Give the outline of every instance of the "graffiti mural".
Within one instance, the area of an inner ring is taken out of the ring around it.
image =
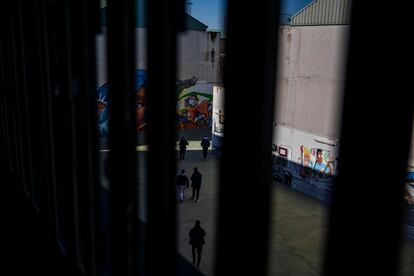
[[[406,181],[404,189],[404,213],[405,213],[403,221],[403,226],[408,237],[412,239],[414,239],[414,170],[413,172],[411,168],[407,173],[406,176]]]
[[[300,148],[300,156],[298,162],[296,166],[296,173],[299,177],[308,182],[315,181],[330,181],[334,173],[335,161],[331,160],[329,151],[316,148],[308,148],[302,145]]]
[[[147,87],[147,79],[146,70],[140,69],[136,69],[135,74],[135,92],[136,114],[136,129],[138,133],[145,131],[147,124],[147,114],[145,106],[146,105]],[[108,98],[108,82],[97,88],[97,95],[96,104],[98,123],[98,132],[101,137],[107,137],[109,133],[109,110],[110,104]]]
[[[108,96],[108,84],[106,83],[98,88],[97,91],[97,97],[96,106],[98,122],[98,131],[100,136],[103,137],[107,137],[109,133],[109,117]]]
[[[313,161],[311,160],[311,156],[310,149],[307,148],[301,145],[300,149],[301,153],[301,157],[299,159],[299,163],[297,167],[297,171],[300,177],[306,180],[310,178],[312,175]]]
[[[136,129],[138,133],[144,132],[147,128],[147,121],[146,100],[148,87],[146,70],[137,69],[135,75],[135,83],[136,115]]]
[[[414,206],[414,171],[410,171],[412,172],[407,172],[406,179],[406,181],[404,191],[404,198],[408,204]]]
[[[212,85],[208,84],[197,84],[197,78],[193,77],[182,81],[177,81],[177,105],[178,129],[200,128],[205,127],[211,127],[212,109]],[[142,69],[136,69],[135,74],[135,97],[136,129],[137,133],[145,132],[147,128],[147,117],[146,105],[148,93],[147,72]],[[107,137],[109,133],[109,113],[110,103],[108,97],[108,82],[97,88],[97,96],[96,105],[98,121],[98,129],[100,137]]]
[[[212,109],[212,85],[204,84],[197,84],[197,78],[193,77],[189,79],[177,82],[177,94],[178,92],[177,103],[178,129],[185,129],[198,128],[211,127]]]

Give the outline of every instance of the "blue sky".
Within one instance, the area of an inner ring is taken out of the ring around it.
[[[205,24],[211,29],[223,29],[224,23],[224,0],[189,0],[186,2],[192,2],[191,9],[191,15]],[[285,13],[294,14],[302,8],[309,4],[313,0],[282,0],[281,13]]]

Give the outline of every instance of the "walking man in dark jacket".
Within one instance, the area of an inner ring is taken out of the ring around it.
[[[203,151],[203,160],[206,160],[207,155],[207,151],[210,145],[210,142],[207,136],[204,136],[204,137],[201,142],[201,144]]]
[[[206,234],[203,228],[201,228],[200,224],[200,220],[196,220],[195,225],[190,231],[189,234],[190,239],[189,244],[192,245],[192,252],[193,262],[194,266],[196,263],[196,255],[195,251],[197,250],[197,267],[201,266],[200,265],[201,257],[202,247],[205,242],[204,238]]]
[[[179,142],[179,152],[180,152],[179,156],[179,160],[184,160],[185,155],[186,151],[186,146],[189,144],[187,140],[183,137],[182,136]]]
[[[191,180],[192,194],[192,199],[196,202],[200,201],[199,200],[199,193],[201,185],[202,176],[197,167],[194,167],[194,171],[190,179]]]
[[[185,173],[185,170],[181,170],[181,174],[176,178],[176,184],[178,196],[180,203],[182,203],[185,197],[185,189],[189,187],[189,180]]]

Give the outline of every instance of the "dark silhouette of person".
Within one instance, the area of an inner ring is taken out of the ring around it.
[[[197,251],[197,267],[199,267],[200,266],[201,258],[202,247],[205,243],[204,236],[205,238],[206,234],[203,228],[201,228],[200,224],[200,220],[196,220],[195,225],[190,231],[189,234],[190,239],[189,243],[192,247],[192,250],[193,264],[196,264],[196,249]]]
[[[176,178],[176,184],[179,202],[182,203],[185,197],[185,189],[189,187],[189,180],[186,174],[185,175],[185,170],[181,170],[181,174]]]
[[[206,160],[207,156],[207,151],[210,145],[210,142],[207,136],[204,136],[204,137],[201,142],[201,144],[203,151],[203,160]]]
[[[199,192],[201,187],[201,183],[202,177],[201,173],[199,172],[197,167],[194,167],[194,171],[190,178],[191,182],[192,192],[192,199],[196,202],[200,201],[199,200]]]
[[[186,146],[189,144],[187,140],[183,137],[182,136],[179,142],[179,152],[180,152],[179,156],[179,160],[184,160],[185,155],[186,151]]]
[[[282,173],[284,173],[284,178],[285,184],[291,187],[292,185],[292,180],[293,176],[291,172],[290,174],[290,172],[286,170]]]

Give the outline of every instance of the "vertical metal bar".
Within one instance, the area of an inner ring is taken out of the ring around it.
[[[36,120],[37,118],[37,114],[31,110],[31,106],[34,106],[35,101],[29,99],[37,98],[35,96],[38,90],[33,90],[29,94],[26,87],[37,87],[34,83],[34,78],[35,80],[33,69],[33,52],[35,51],[34,46],[35,41],[32,38],[34,31],[33,21],[29,26],[27,23],[31,17],[25,17],[25,11],[28,10],[27,6],[31,4],[20,2],[21,6],[19,19],[21,22],[21,41],[24,46],[24,51],[22,48],[22,62],[24,78],[23,77],[24,109],[24,117],[26,122],[27,134],[29,142],[27,146],[28,150],[30,173],[30,181],[27,187],[27,191],[29,195],[34,195],[35,186],[39,179],[38,178],[40,174],[40,162],[31,162],[31,160],[39,160],[37,153],[39,147],[37,146],[39,131],[35,132],[31,130],[37,126]]]
[[[0,135],[0,140],[1,138],[0,144],[1,142],[0,149],[0,154],[1,158],[4,158],[6,155],[6,150],[7,152],[6,146],[6,142],[5,144],[6,138],[6,126],[4,122],[5,115],[4,111],[5,111],[2,92],[0,92]],[[1,59],[1,54],[0,57]],[[1,48],[0,50],[1,52]]]
[[[79,125],[89,120],[86,116],[82,116],[79,107],[83,99],[81,95],[83,91],[79,86],[80,81],[79,70],[83,57],[79,56],[79,50],[82,44],[78,37],[80,31],[78,27],[82,18],[78,15],[83,8],[78,1],[63,1],[63,40],[65,52],[62,64],[65,68],[62,83],[64,87],[64,105],[66,106],[67,138],[68,143],[67,148],[71,150],[66,157],[68,179],[66,183],[69,193],[65,195],[67,212],[65,213],[68,223],[73,223],[69,229],[70,239],[69,247],[74,249],[70,254],[76,261],[80,270],[84,273],[91,272],[86,266],[90,263],[87,258],[92,255],[87,241],[90,237],[89,224],[92,220],[89,217],[81,219],[89,214],[88,181],[89,179],[88,174],[94,171],[83,171],[89,168],[87,163],[88,159],[84,155],[88,154],[87,149],[78,147],[78,143],[82,144],[88,142],[83,135],[88,131],[84,129],[79,129]]]
[[[91,236],[90,243],[91,250],[90,263],[90,271],[89,275],[95,276],[99,276],[99,261],[98,257],[99,241],[99,221],[98,217],[99,211],[97,207],[100,203],[98,199],[101,186],[99,173],[98,138],[96,108],[96,48],[95,39],[97,34],[100,30],[100,18],[99,14],[100,4],[100,0],[84,1],[83,0],[84,12],[83,16],[87,22],[86,32],[84,32],[85,38],[84,52],[85,68],[84,76],[85,80],[85,97],[83,109],[85,113],[87,126],[86,134],[88,143],[87,156],[89,165],[88,169],[89,173],[88,186],[89,205],[90,231]]]
[[[10,91],[9,76],[10,69],[9,68],[9,55],[10,51],[9,47],[10,35],[8,31],[9,15],[9,10],[10,3],[6,2],[1,11],[2,15],[0,18],[0,28],[2,35],[0,39],[2,53],[1,60],[2,60],[1,65],[2,70],[1,79],[1,88],[3,107],[3,114],[4,130],[5,146],[5,157],[7,158],[7,162],[3,163],[8,165],[7,170],[13,170],[13,128],[12,124],[11,117],[12,104],[9,98]]]
[[[4,158],[6,155],[6,139],[5,135],[6,131],[6,127],[4,122],[5,112],[5,108],[3,102],[3,95],[4,91],[3,87],[4,79],[4,68],[3,70],[4,63],[0,63],[0,158]],[[3,44],[2,40],[4,35],[3,35],[1,36],[0,37],[0,60],[3,60],[4,53],[3,52]],[[1,19],[0,21],[0,25],[2,23]],[[0,26],[0,31],[2,31],[2,29]],[[1,163],[4,160],[0,160]]]
[[[35,54],[36,62],[35,68],[37,76],[36,77],[37,86],[38,108],[37,112],[39,117],[37,119],[38,128],[36,130],[38,133],[38,156],[40,163],[41,171],[39,174],[40,177],[33,192],[33,202],[39,213],[45,211],[47,205],[44,194],[47,183],[47,175],[48,161],[46,151],[47,142],[45,140],[47,131],[45,121],[46,112],[44,99],[45,97],[45,88],[44,77],[45,73],[44,68],[45,61],[44,56],[44,52],[42,51],[43,41],[43,34],[41,28],[40,18],[42,15],[39,6],[40,5],[39,1],[35,1],[33,10],[34,14],[34,21],[30,22],[35,25],[36,46],[36,50]]]
[[[73,78],[77,80],[77,92],[74,96],[74,108],[77,133],[77,157],[76,161],[77,171],[77,187],[76,191],[77,205],[75,217],[76,221],[76,238],[77,242],[76,253],[76,257],[78,265],[83,272],[88,275],[96,275],[95,244],[95,188],[98,184],[98,170],[97,166],[98,162],[97,139],[98,135],[97,130],[95,82],[95,45],[94,41],[95,29],[94,21],[96,18],[94,11],[96,1],[77,0],[70,3],[71,19],[72,30],[71,34],[73,63]]]
[[[148,1],[148,82],[149,92],[147,110],[148,108],[148,139],[149,143],[148,168],[148,243],[146,248],[147,268],[148,275],[176,275],[176,205],[175,186],[176,164],[175,151],[176,129],[176,48],[177,41],[176,34],[183,26],[179,22],[184,19],[184,1],[160,0],[162,1]]]
[[[228,5],[228,33],[224,83],[226,91],[225,101],[226,119],[226,133],[223,140],[222,164],[220,170],[218,226],[216,250],[216,275],[266,275],[268,260],[268,245],[270,213],[271,163],[271,151],[272,127],[277,57],[277,26],[279,10],[279,1],[268,0],[256,5],[235,0],[229,0]],[[256,39],[252,40],[246,39],[245,33],[255,33]],[[254,103],[250,104],[246,114],[246,100],[254,98]],[[254,89],[245,89],[250,85],[243,80],[253,81]],[[244,203],[234,205],[234,200]],[[256,20],[245,20],[252,17]]]
[[[52,25],[51,36],[51,45],[54,45],[50,48],[51,56],[50,65],[52,69],[50,77],[53,89],[52,98],[54,142],[54,148],[56,172],[56,186],[54,187],[55,209],[55,215],[57,219],[57,233],[58,243],[63,253],[74,256],[75,243],[74,238],[75,229],[74,212],[74,190],[76,183],[76,170],[75,165],[76,155],[76,147],[73,111],[72,62],[72,58],[70,34],[69,2],[65,0],[58,0],[52,3],[53,6],[51,15],[52,17],[50,24]]]
[[[0,117],[1,122],[2,144],[3,149],[2,150],[2,157],[8,158],[9,154],[8,140],[8,136],[7,113],[6,105],[5,84],[6,79],[5,74],[6,69],[5,66],[5,62],[0,62],[0,99],[1,119]],[[6,52],[4,43],[5,36],[3,20],[0,19],[0,29],[3,34],[0,38],[0,60],[4,61],[4,56],[5,58]]]
[[[52,0],[44,0],[41,4],[41,8],[43,15],[41,19],[42,33],[43,31],[44,39],[43,50],[45,54],[45,77],[44,81],[45,85],[45,95],[44,99],[45,111],[45,123],[47,126],[47,130],[45,134],[46,148],[46,153],[48,160],[48,212],[48,216],[55,221],[55,225],[57,228],[56,207],[55,200],[57,180],[56,175],[57,168],[56,164],[55,143],[56,143],[54,134],[55,132],[54,125],[53,102],[52,100],[53,96],[54,82],[53,78],[54,62],[54,55],[56,51],[53,46],[54,33],[53,32],[53,16],[51,13]]]
[[[27,119],[25,109],[25,88],[24,61],[24,50],[22,41],[21,18],[20,19],[21,12],[20,1],[16,1],[13,5],[13,33],[13,48],[12,46],[14,57],[13,62],[14,72],[15,90],[16,112],[18,123],[18,137],[20,157],[21,179],[23,190],[28,194],[28,189],[31,177],[31,168],[30,155],[27,147],[30,146],[29,136],[27,125]]]
[[[89,235],[89,230],[88,203],[85,199],[89,198],[88,194],[89,172],[89,165],[87,156],[88,152],[87,144],[88,140],[87,134],[89,125],[86,123],[89,118],[81,108],[82,104],[86,101],[84,95],[86,92],[84,85],[87,62],[82,54],[85,43],[83,34],[83,30],[88,27],[85,21],[84,22],[82,1],[76,0],[72,0],[67,4],[70,31],[71,69],[72,93],[71,97],[73,98],[71,109],[74,132],[78,134],[73,138],[76,145],[73,166],[75,167],[76,179],[74,183],[74,220],[75,256],[76,262],[81,271],[85,274],[89,268],[87,268],[90,262],[86,259],[90,256],[91,251],[88,245]]]
[[[4,121],[5,115],[5,110],[3,98],[2,88],[2,84],[0,84],[0,140],[0,154],[1,158],[4,158],[6,155],[7,150],[6,145],[6,126]],[[0,58],[1,60],[2,52],[1,54],[2,50],[0,45]],[[1,74],[2,74],[1,70],[0,73]],[[1,67],[0,70],[2,69]]]
[[[5,142],[4,140],[5,146],[5,157],[7,157],[7,163],[10,169],[11,164],[10,155],[11,157],[10,138],[10,130],[8,118],[7,97],[7,65],[6,61],[7,57],[7,42],[8,38],[6,30],[6,25],[7,19],[5,15],[7,14],[7,5],[2,10],[2,15],[0,18],[1,22],[0,26],[2,34],[3,34],[0,38],[1,48],[3,55],[1,56],[2,60],[1,65],[2,70],[1,81],[1,89],[3,105],[3,117],[5,128],[4,126]]]
[[[64,195],[65,205],[64,215],[66,222],[65,228],[66,230],[67,248],[70,255],[75,256],[77,248],[76,239],[76,229],[78,226],[75,217],[78,208],[76,195],[78,187],[77,178],[77,169],[76,165],[77,157],[77,146],[76,139],[77,135],[76,128],[74,106],[74,99],[76,92],[76,85],[73,74],[74,60],[73,62],[74,42],[71,37],[72,31],[72,20],[70,12],[70,0],[62,0],[62,23],[61,27],[62,35],[62,42],[61,46],[63,50],[61,58],[62,62],[63,72],[61,79],[63,98],[65,108],[66,138],[66,143],[65,147],[66,151],[64,162],[66,177],[65,187],[66,191]]]
[[[45,95],[44,70],[44,54],[42,51],[42,40],[43,36],[41,32],[41,27],[38,20],[39,10],[37,2],[21,2],[26,8],[22,9],[22,18],[25,31],[24,40],[27,44],[25,55],[25,63],[24,67],[26,76],[25,86],[33,88],[27,95],[29,99],[30,106],[28,118],[30,127],[29,131],[31,139],[31,152],[32,158],[37,161],[32,163],[33,167],[32,173],[33,179],[31,189],[31,197],[33,205],[38,212],[42,209],[47,211],[47,191],[46,186],[48,182],[48,167],[49,161],[47,157],[47,148],[48,144],[45,140],[47,131],[46,117],[47,113],[44,100]]]
[[[65,135],[64,130],[66,123],[65,123],[62,115],[63,111],[61,100],[62,96],[60,90],[61,84],[59,80],[61,68],[59,65],[59,53],[61,50],[59,46],[58,32],[58,22],[57,18],[61,18],[61,11],[57,8],[60,2],[52,1],[47,1],[47,22],[49,38],[48,42],[49,48],[49,66],[51,94],[48,100],[50,100],[48,112],[51,114],[50,119],[52,133],[50,135],[50,139],[53,143],[51,151],[52,155],[52,170],[53,174],[52,193],[51,197],[53,201],[52,216],[54,220],[56,237],[57,243],[62,252],[66,251],[64,235],[63,201],[63,190],[65,178],[63,174],[62,163],[65,140],[61,138]]]
[[[53,192],[56,180],[55,175],[54,141],[53,138],[53,127],[51,101],[51,80],[50,73],[51,69],[50,62],[49,40],[50,32],[48,26],[49,15],[46,8],[46,0],[40,0],[37,5],[38,16],[37,17],[38,23],[39,55],[41,60],[40,65],[41,66],[40,70],[42,75],[41,82],[42,103],[43,111],[42,117],[44,130],[43,139],[43,145],[45,165],[45,183],[42,184],[42,197],[43,205],[49,217],[52,217],[53,213]]]
[[[30,23],[34,25],[35,49],[33,53],[35,61],[33,65],[33,70],[35,70],[35,77],[33,80],[36,87],[37,97],[36,101],[37,105],[32,108],[36,113],[36,129],[34,130],[37,134],[37,160],[41,161],[38,166],[38,175],[39,177],[33,188],[32,200],[33,204],[39,213],[44,208],[42,192],[47,182],[47,163],[45,151],[46,142],[45,141],[45,132],[44,115],[45,111],[44,102],[44,58],[42,50],[42,41],[40,21],[39,1],[35,1],[33,4],[33,21]]]
[[[99,276],[103,275],[101,271],[102,267],[104,267],[102,259],[102,252],[106,252],[106,250],[102,250],[104,242],[101,237],[102,230],[100,226],[101,224],[101,215],[104,211],[100,208],[101,204],[100,195],[102,187],[99,167],[99,150],[98,146],[99,142],[99,134],[97,130],[98,120],[96,114],[96,85],[97,81],[96,54],[96,40],[97,34],[101,31],[100,0],[94,0],[90,1],[83,1],[87,3],[86,11],[86,15],[88,19],[88,35],[90,40],[87,46],[89,53],[88,66],[89,72],[85,72],[85,86],[87,90],[86,94],[85,107],[86,112],[90,114],[89,125],[89,152],[88,159],[90,160],[92,173],[91,174],[92,179],[89,185],[90,206],[91,228],[91,276]]]
[[[17,164],[17,145],[15,113],[15,102],[14,102],[12,89],[13,83],[12,81],[13,77],[11,73],[12,71],[12,58],[10,54],[12,52],[11,47],[12,47],[11,42],[12,37],[11,28],[11,3],[6,3],[4,8],[7,12],[4,16],[5,20],[4,25],[4,33],[7,38],[4,42],[4,46],[6,54],[3,61],[5,64],[5,80],[4,85],[5,93],[5,97],[7,104],[6,108],[7,112],[6,121],[7,119],[9,138],[8,136],[9,157],[9,166],[12,171],[16,174]]]
[[[137,237],[136,226],[136,197],[137,193],[136,172],[136,158],[135,143],[136,139],[135,124],[135,96],[134,92],[135,48],[135,0],[109,0],[107,8],[108,54],[108,70],[110,108],[110,131],[109,135],[110,151],[109,155],[110,195],[111,253],[112,275],[122,276],[127,275],[135,275],[137,262],[136,255]]]
[[[6,137],[6,133],[5,114],[4,95],[4,71],[3,66],[4,68],[4,63],[0,63],[0,140],[0,154],[1,158],[5,158],[7,154]],[[2,39],[3,41],[3,36],[0,36],[0,60],[3,60],[4,53],[3,52],[3,45]],[[0,21],[1,25],[2,21]],[[0,30],[2,31],[1,27]]]
[[[17,8],[16,3],[11,3],[9,15],[10,17],[9,23],[10,23],[9,29],[10,33],[10,67],[11,87],[10,85],[13,107],[13,118],[15,119],[16,151],[16,173],[20,176],[22,180],[25,176],[25,167],[23,161],[23,148],[22,131],[21,108],[20,104],[21,102],[19,95],[21,90],[21,81],[19,78],[18,67],[17,65],[20,55],[17,51],[17,26],[16,14]]]
[[[384,24],[372,29],[365,22],[384,22],[384,15],[389,13],[389,5],[371,5],[363,1],[353,1],[352,6],[352,15],[347,72],[345,90],[340,153],[341,159],[338,165],[338,176],[334,187],[333,202],[331,208],[328,242],[324,275],[350,275],[356,273],[363,275],[397,275],[398,260],[400,249],[403,188],[409,150],[414,108],[414,94],[406,91],[411,85],[411,72],[404,69],[409,63],[413,45],[406,38],[406,34],[410,32],[409,15],[411,10],[404,1],[392,2],[401,9],[399,28],[390,32]]]
[[[26,69],[26,46],[22,14],[22,5],[21,0],[17,2],[18,8],[17,6],[18,12],[17,17],[19,29],[17,33],[19,37],[19,45],[18,45],[20,53],[20,69],[22,77],[21,83],[22,87],[21,95],[23,124],[25,145],[24,144],[25,157],[25,161],[27,170],[27,174],[25,178],[25,189],[28,196],[31,192],[31,189],[33,180],[32,169],[33,171],[32,158],[32,136],[30,130],[30,125],[29,110],[27,82]]]

